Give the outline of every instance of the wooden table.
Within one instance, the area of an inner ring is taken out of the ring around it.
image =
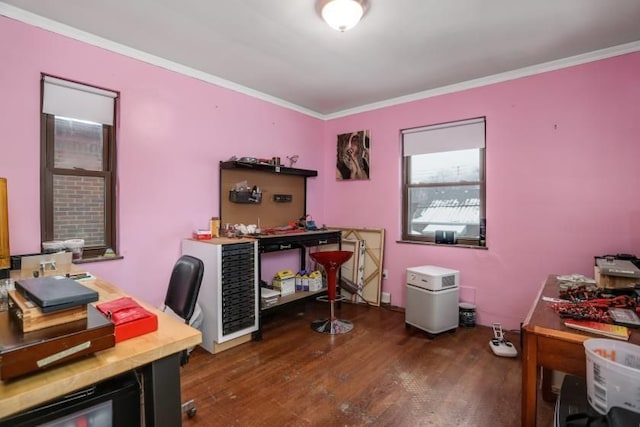
[[[530,310],[522,328],[523,340],[522,393],[522,402],[521,425],[525,427],[536,427],[538,371],[541,366],[543,371],[542,384],[542,393],[544,400],[553,401],[553,395],[551,391],[551,374],[553,370],[584,377],[586,376],[586,357],[583,342],[590,338],[607,338],[603,336],[579,331],[565,327],[563,321],[552,308],[552,302],[543,301],[542,297],[558,298],[558,288],[556,275],[550,275],[543,284]],[[629,341],[640,345],[640,331],[633,330]]]
[[[15,414],[109,378],[134,369],[142,373],[144,385],[144,412],[146,426],[172,426],[181,425],[180,375],[180,352],[201,342],[201,335],[199,331],[190,327],[174,317],[144,303],[139,303],[158,315],[158,330],[147,334],[118,343],[115,347],[69,363],[47,369],[43,372],[0,383],[0,419]],[[82,280],[83,284],[99,292],[99,303],[127,295],[115,286],[102,279]],[[12,272],[12,278],[20,278],[20,272]]]

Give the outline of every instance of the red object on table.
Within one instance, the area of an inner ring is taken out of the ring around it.
[[[157,330],[158,326],[157,316],[145,309],[130,297],[122,297],[117,299],[96,305],[96,308],[114,323],[115,327],[115,341],[116,343]]]

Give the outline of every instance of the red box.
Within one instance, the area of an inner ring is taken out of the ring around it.
[[[121,324],[115,324],[115,341],[116,343],[148,333],[156,331],[158,327],[158,322],[157,317],[154,313],[146,312],[150,314],[150,316],[145,318],[141,318],[137,320]]]
[[[115,327],[115,341],[116,343],[157,330],[158,326],[157,316],[145,309],[130,297],[124,297],[96,305],[96,308],[114,323]]]
[[[211,232],[209,231],[196,231],[198,232],[193,232],[193,238],[197,240],[211,240],[212,236]]]

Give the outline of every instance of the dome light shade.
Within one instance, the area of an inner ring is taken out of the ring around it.
[[[323,18],[327,23],[328,25],[337,30],[343,32],[353,28],[360,20],[364,12],[362,4],[356,0],[331,0],[324,5],[321,13]]]

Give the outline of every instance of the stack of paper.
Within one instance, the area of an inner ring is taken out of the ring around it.
[[[277,304],[280,296],[280,291],[272,289],[263,287],[261,287],[261,298],[262,308],[267,308]]]

